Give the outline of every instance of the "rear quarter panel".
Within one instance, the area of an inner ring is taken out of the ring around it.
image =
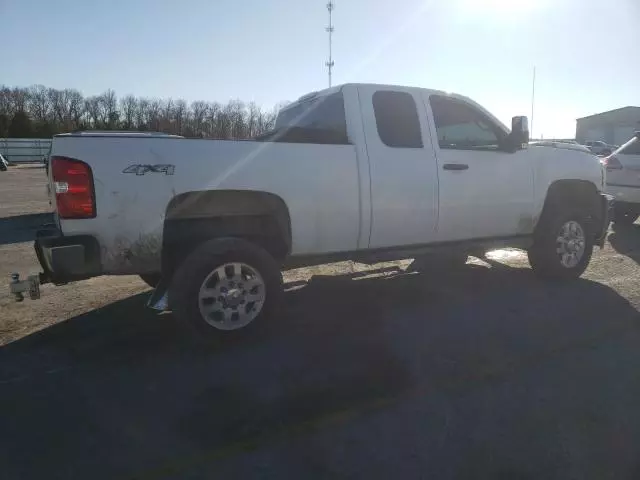
[[[53,155],[64,155],[86,161],[92,168],[96,193],[97,217],[85,220],[61,220],[61,227],[65,235],[86,234],[96,236],[101,246],[101,257],[104,273],[115,274],[140,273],[159,270],[163,227],[167,206],[174,196],[187,192],[223,189],[264,191],[280,196],[288,207],[291,220],[293,254],[310,254],[357,249],[360,221],[358,174],[355,149],[350,145],[327,145],[272,143],[169,138],[57,137],[54,142]],[[132,165],[174,165],[174,173],[148,172],[143,175],[122,172]]]

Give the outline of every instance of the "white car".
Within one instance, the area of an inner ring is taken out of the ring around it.
[[[598,155],[608,155],[612,153],[617,147],[613,145],[610,145],[605,142],[601,141],[586,141],[585,145],[593,154]]]
[[[7,171],[9,165],[5,158],[0,153],[0,171]]]
[[[463,262],[467,255],[506,246],[527,249],[532,267],[541,276],[566,279],[580,276],[589,263],[594,245],[602,246],[607,228],[610,197],[604,194],[604,169],[598,158],[583,151],[529,144],[527,117],[513,117],[511,132],[485,109],[466,97],[434,90],[389,85],[349,84],[306,95],[279,112],[275,131],[252,141],[222,141],[139,134],[79,133],[54,136],[51,150],[49,175],[57,212],[56,228],[39,233],[35,247],[44,271],[41,280],[62,283],[99,275],[137,274],[156,287],[151,304],[172,310],[177,317],[192,323],[204,336],[240,329],[272,313],[282,294],[281,269],[345,260],[368,263],[415,257],[421,269],[436,268],[429,258],[451,256]],[[10,289],[17,295],[28,289],[37,297],[37,278],[22,282],[16,277]]]
[[[574,141],[567,141],[545,140],[541,140],[539,141],[530,142],[530,145],[547,146],[555,148],[561,148],[571,150],[581,151],[587,153],[592,153],[588,147],[581,145]]]
[[[603,160],[607,171],[607,192],[615,197],[613,220],[615,224],[629,225],[635,222],[640,215],[640,132],[636,132],[634,137]]]

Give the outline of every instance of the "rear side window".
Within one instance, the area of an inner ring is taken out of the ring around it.
[[[374,92],[373,99],[373,105],[378,134],[382,142],[389,147],[402,148],[422,148],[423,145],[417,108],[413,98],[408,92],[382,91]]]
[[[262,136],[261,140],[270,140],[283,142],[304,143],[345,144],[349,143],[348,139],[343,96],[341,91],[334,94],[312,98],[295,104],[279,112],[275,125],[275,137],[272,132]]]

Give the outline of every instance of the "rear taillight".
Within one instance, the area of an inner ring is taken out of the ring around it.
[[[603,165],[606,167],[607,171],[620,170],[624,167],[623,166],[618,159],[614,156],[608,156],[610,157],[605,157],[602,161]]]
[[[94,188],[92,173],[90,167],[85,163],[81,161],[65,157],[53,156],[51,160],[53,187],[55,193],[59,218],[70,219],[92,218],[96,216]]]

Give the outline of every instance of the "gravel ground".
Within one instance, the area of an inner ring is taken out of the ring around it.
[[[0,351],[0,425],[0,464],[5,478],[379,478],[640,479],[640,411],[636,406],[640,391],[640,314],[640,225],[611,233],[604,250],[597,251],[583,279],[565,284],[542,283],[531,274],[525,255],[508,249],[445,272],[407,274],[403,262],[369,267],[345,263],[288,272],[289,287],[282,317],[243,336],[206,346],[195,343],[170,314],[157,314],[144,308],[149,289],[135,277],[99,278],[63,287],[44,287],[41,301],[16,304],[0,296],[0,328],[4,345]],[[5,217],[41,212],[47,207],[41,170],[13,169],[0,173],[0,201]],[[30,244],[21,242],[22,234],[3,233],[0,260],[2,271],[37,272]],[[18,192],[19,208],[9,205],[7,191]]]

